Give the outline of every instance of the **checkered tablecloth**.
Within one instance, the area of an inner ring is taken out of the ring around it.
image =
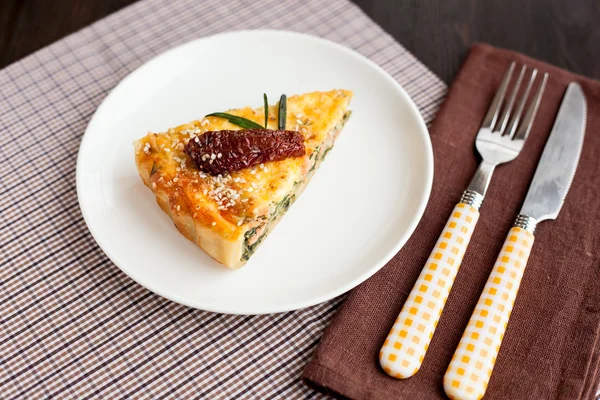
[[[399,81],[414,99],[426,120],[430,121],[445,92],[445,85],[355,6],[345,0],[254,0],[143,0],[82,30],[0,71],[0,398],[42,399],[133,398],[320,398],[327,397],[307,387],[300,379],[301,371],[342,298],[294,312],[262,316],[235,316],[216,314],[188,308],[159,297],[129,279],[102,252],[87,229],[79,209],[75,187],[75,164],[80,141],[89,119],[104,97],[123,77],[160,52],[196,38],[224,31],[257,28],[285,29],[310,33],[344,44],[374,60]]]

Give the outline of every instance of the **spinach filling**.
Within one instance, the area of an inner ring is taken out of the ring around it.
[[[277,204],[273,213],[272,214],[272,219],[274,219],[286,212],[295,199],[295,195],[296,194],[292,193],[287,195],[278,203]],[[298,183],[296,182],[295,186],[294,184],[294,189],[295,189]]]
[[[286,195],[281,201],[277,203],[269,221],[249,230],[245,234],[245,244],[243,253],[241,259],[242,261],[246,261],[250,258],[257,248],[267,235],[269,229],[269,225],[279,217],[283,215],[289,208],[294,201],[296,197],[294,193],[297,186],[300,182],[294,182],[294,189],[291,193]],[[266,227],[260,237],[252,244],[249,244],[251,239],[256,235],[258,230],[263,227],[264,226]]]
[[[323,152],[323,154],[321,156],[321,161],[324,161],[328,153],[332,150],[333,146],[332,146],[328,148]]]
[[[248,261],[257,248],[267,235],[269,229],[269,225],[279,217],[283,215],[289,208],[296,198],[295,192],[298,185],[303,182],[294,182],[293,190],[277,203],[269,221],[251,229],[245,233],[245,241],[244,250],[241,259],[243,261]],[[309,172],[313,172],[320,161],[323,161],[328,153],[333,147],[333,145],[321,152],[321,149],[319,145],[309,158],[316,158]],[[249,243],[252,238],[256,235],[258,230],[263,227],[264,225],[266,227],[260,237],[251,245]],[[347,110],[340,124],[339,130],[342,128],[350,116],[351,112]]]
[[[247,261],[251,256],[262,241],[266,235],[264,234],[262,235],[251,245],[248,244],[251,238],[255,235],[257,230],[265,224],[262,224],[257,227],[252,228],[245,233],[245,245],[243,253],[241,259],[243,261]]]

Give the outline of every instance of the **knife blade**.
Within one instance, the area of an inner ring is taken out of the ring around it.
[[[582,149],[586,123],[587,107],[583,91],[578,83],[573,82],[568,85],[548,140],[546,144],[521,210],[520,214],[532,218],[538,222],[550,219],[555,219],[559,213],[574,177]]]

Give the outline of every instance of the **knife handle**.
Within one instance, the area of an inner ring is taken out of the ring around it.
[[[379,359],[381,367],[389,375],[395,378],[404,379],[412,376],[417,372],[421,365],[455,278],[479,216],[478,208],[464,202],[465,195],[455,207],[424,267],[388,335],[381,349]],[[480,195],[477,206],[481,204],[482,197]]]
[[[452,399],[480,399],[485,393],[504,335],[530,252],[534,241],[533,228],[528,230],[525,223],[524,227],[514,226],[510,231],[460,341],[444,377],[444,388],[447,395]]]

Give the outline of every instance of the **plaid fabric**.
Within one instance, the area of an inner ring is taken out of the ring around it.
[[[288,29],[318,35],[354,48],[382,66],[404,86],[429,122],[445,94],[445,85],[347,0],[271,0],[261,1],[239,0],[177,1],[143,0],[0,71],[0,398],[233,398],[325,398],[302,383],[300,373],[342,297],[296,312],[262,316],[235,316],[215,314],[188,308],[164,299],[137,285],[108,260],[90,235],[80,213],[75,190],[75,164],[80,140],[91,115],[109,91],[127,74],[157,54],[189,40],[227,30],[261,28]]]

